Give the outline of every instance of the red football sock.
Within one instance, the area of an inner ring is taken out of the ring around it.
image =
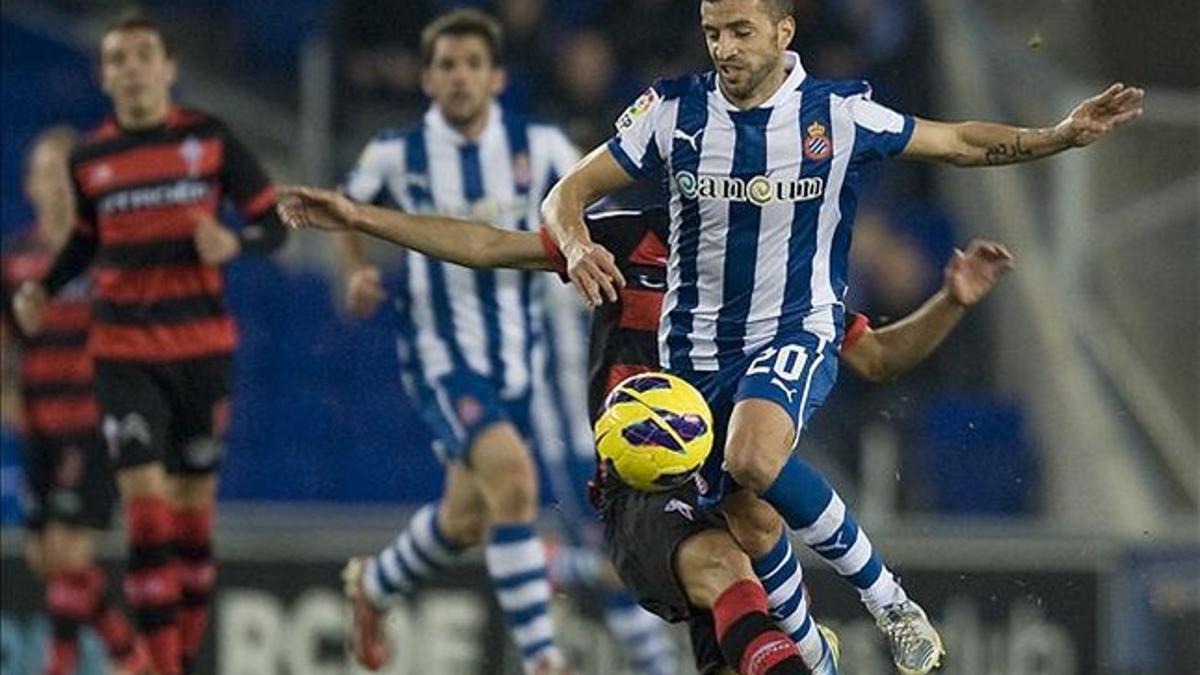
[[[177,509],[174,514],[175,536],[175,552],[180,565],[181,601],[179,620],[182,647],[185,658],[194,659],[199,652],[203,643],[208,622],[210,605],[216,581],[216,567],[212,552],[212,522],[213,510],[211,506],[193,509]]]
[[[737,671],[743,675],[807,675],[808,671],[794,642],[776,627],[768,613],[768,601],[765,591],[756,581],[743,580],[729,587],[715,601],[712,609],[717,637],[721,650],[729,664],[737,664]]]
[[[94,602],[94,596],[91,591],[89,573],[85,571],[73,570],[52,573],[47,580],[46,591],[46,607],[51,619],[53,634],[46,663],[45,675],[69,675],[75,672],[79,658],[77,640],[80,626],[87,620]]]
[[[151,654],[155,668],[160,675],[178,675],[181,669],[180,637],[177,622],[180,591],[178,572],[174,559],[171,509],[164,498],[147,496],[134,498],[128,503],[126,517],[129,548],[129,560],[125,583],[125,594],[140,634]]]

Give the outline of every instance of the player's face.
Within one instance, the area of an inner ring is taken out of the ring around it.
[[[104,37],[101,46],[101,76],[103,89],[113,100],[118,112],[130,111],[137,116],[166,110],[170,100],[170,88],[175,83],[176,69],[173,60],[168,57],[160,35],[153,30],[120,30],[110,32]]]
[[[500,93],[504,83],[504,72],[494,61],[484,39],[473,35],[444,35],[436,40],[431,61],[423,73],[423,88],[450,123],[458,127],[468,126],[486,113],[488,104],[492,98]]]
[[[773,72],[782,68],[783,54],[794,34],[794,21],[790,15],[776,22],[760,0],[721,0],[721,2],[701,2],[701,23],[707,47],[726,94],[738,101],[753,98],[769,81]]]
[[[38,226],[45,229],[53,236],[68,230],[72,224],[71,215],[74,209],[73,195],[70,184],[68,160],[68,149],[64,144],[51,141],[44,141],[36,146],[30,158],[26,180],[26,194],[37,208],[39,219]]]

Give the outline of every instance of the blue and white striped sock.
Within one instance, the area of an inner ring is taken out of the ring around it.
[[[543,661],[555,666],[561,666],[564,660],[553,640],[553,629],[549,613],[551,590],[547,575],[545,547],[530,524],[505,524],[492,526],[491,540],[485,551],[486,564],[497,594],[499,604],[505,615],[512,636],[519,649],[526,672],[530,673]]]
[[[782,533],[772,550],[751,562],[754,570],[767,593],[770,614],[780,629],[787,633],[798,646],[803,660],[810,669],[815,669],[829,648],[810,613],[803,583],[803,571],[786,533]]]
[[[793,454],[789,459],[770,488],[763,492],[762,497],[774,506],[808,546],[834,568],[836,572],[857,588],[864,604],[873,615],[878,616],[884,607],[905,601],[907,596],[875,551],[868,537],[863,533],[841,499],[823,477]]]
[[[437,502],[423,506],[410,521],[408,526],[393,543],[368,561],[364,572],[363,585],[367,598],[378,607],[385,607],[413,593],[421,582],[431,577],[455,559],[463,549],[447,538],[437,523]]]
[[[667,631],[667,625],[661,619],[639,606],[627,590],[606,594],[605,622],[617,640],[636,675],[674,675],[678,669],[678,658],[675,645]]]

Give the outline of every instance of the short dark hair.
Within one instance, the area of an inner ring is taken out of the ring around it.
[[[502,62],[503,33],[500,23],[488,14],[474,9],[461,9],[440,16],[426,26],[421,35],[421,54],[423,66],[428,66],[432,63],[435,45],[438,39],[444,36],[477,36],[485,42],[494,65]]]
[[[165,53],[170,57],[171,51],[160,25],[152,19],[136,10],[126,10],[121,13],[113,20],[106,25],[101,39],[114,32],[149,31],[158,35],[163,46]]]
[[[777,22],[788,16],[793,16],[795,11],[795,0],[759,0],[759,1],[772,19]],[[703,0],[703,2],[719,2],[722,0]]]

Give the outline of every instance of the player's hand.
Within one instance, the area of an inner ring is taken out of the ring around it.
[[[1002,277],[1012,269],[1014,257],[1004,245],[986,240],[972,240],[965,253],[956,248],[944,271],[944,288],[954,302],[965,307],[969,307],[977,303],[991,291]]]
[[[311,228],[334,232],[353,230],[355,217],[358,208],[356,204],[338,191],[298,186],[285,186],[278,191],[280,198],[277,204],[277,210],[281,220],[290,227],[297,229],[304,228]]]
[[[239,255],[241,251],[241,245],[236,235],[228,228],[224,226],[209,214],[198,213],[193,216],[197,224],[193,237],[194,244],[201,260],[204,264],[216,266],[222,265],[230,261]]]
[[[43,325],[48,299],[47,293],[42,285],[33,281],[27,281],[20,286],[12,301],[15,321],[24,335],[35,336],[40,333]]]
[[[1085,100],[1076,106],[1065,119],[1056,126],[1055,132],[1069,147],[1084,147],[1094,142],[1115,129],[1134,120],[1143,113],[1144,90],[1136,87],[1129,87],[1117,82],[1098,95]]]
[[[568,276],[589,307],[597,307],[605,302],[617,302],[618,292],[625,284],[625,280],[615,262],[613,255],[603,247],[591,242],[571,246],[564,254],[567,264]]]
[[[349,272],[346,281],[346,300],[347,310],[353,317],[364,318],[371,316],[386,297],[379,269],[375,266],[365,265],[356,268]]]

